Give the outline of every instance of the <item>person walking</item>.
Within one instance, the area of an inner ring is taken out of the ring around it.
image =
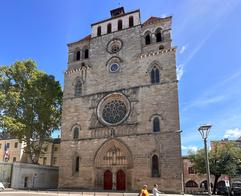
[[[140,192],[139,196],[149,196],[149,193],[147,189],[147,185],[144,185]]]
[[[158,186],[159,185],[155,184],[152,190],[153,196],[160,196],[158,195],[162,193],[159,191],[158,190]]]

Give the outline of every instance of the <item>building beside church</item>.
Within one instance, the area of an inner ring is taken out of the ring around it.
[[[176,77],[176,49],[172,45],[171,33],[172,17],[161,18],[157,17],[151,17],[141,24],[139,9],[126,13],[122,7],[110,11],[112,17],[91,25],[92,30],[91,34],[78,41],[68,44],[68,67],[65,74],[62,120],[62,129],[60,149],[61,153],[60,159],[59,188],[77,188],[105,190],[137,190],[145,184],[152,187],[156,182],[162,191],[177,192],[182,192],[182,165],[179,124],[178,97],[178,83]]]
[[[10,163],[17,162],[27,163],[28,161],[27,155],[25,152],[26,143],[22,141],[21,143],[16,137],[1,137],[0,135],[0,163],[2,162],[6,162]],[[54,138],[44,143],[42,152],[39,159],[38,163],[41,165],[56,166],[58,166],[59,159],[60,153],[59,151],[60,147],[60,138]]]

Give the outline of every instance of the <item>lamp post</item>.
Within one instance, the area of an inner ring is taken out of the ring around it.
[[[198,128],[198,132],[199,131],[201,135],[203,140],[204,140],[205,156],[206,171],[207,175],[207,181],[208,195],[210,196],[211,194],[210,178],[210,174],[209,163],[208,156],[207,145],[207,141],[208,135],[212,126],[213,125],[207,124],[201,126]]]

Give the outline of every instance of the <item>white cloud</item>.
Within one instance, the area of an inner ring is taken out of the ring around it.
[[[193,152],[197,152],[198,148],[198,147],[190,145],[188,146],[182,146],[184,145],[181,146],[182,150],[185,150]]]
[[[202,35],[197,43],[190,44],[193,46],[190,51],[192,52],[187,56],[186,61],[182,64],[187,65],[196,55],[210,38],[216,30],[219,25],[223,19],[230,15],[237,6],[241,1],[239,0],[231,0],[220,3],[220,0],[203,0],[201,1],[188,1],[180,8],[183,20],[178,23],[176,34],[178,35],[177,37],[182,40],[183,38],[178,36],[182,36],[187,28],[191,34],[198,34],[202,33]],[[213,24],[208,28],[206,27],[207,23]],[[188,28],[191,26],[195,26],[195,28]],[[182,49],[179,53],[181,54]],[[215,12],[212,11],[215,9]]]
[[[233,128],[235,129],[230,129],[225,131],[224,138],[237,139],[241,136],[241,129],[237,128]]]
[[[187,48],[187,46],[185,45],[181,47],[179,51],[180,54],[184,53],[184,52]]]
[[[181,80],[182,77],[184,72],[184,66],[185,65],[182,64],[178,65],[176,70],[177,76],[177,80]]]
[[[161,18],[165,18],[169,15],[166,14],[163,14],[162,13]]]
[[[204,97],[198,100],[194,103],[195,106],[202,107],[210,104],[214,104],[222,101],[226,99],[226,96],[224,95],[217,95],[219,96],[208,97]]]

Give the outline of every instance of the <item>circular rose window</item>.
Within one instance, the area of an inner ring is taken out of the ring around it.
[[[119,52],[121,50],[122,46],[123,45],[121,40],[117,38],[115,38],[111,40],[107,45],[107,51],[112,54],[115,53]]]
[[[106,125],[117,125],[123,122],[128,117],[130,110],[130,105],[129,101],[126,96],[120,93],[115,93],[108,95],[101,100],[98,106],[97,111],[97,115],[100,122]]]
[[[109,68],[110,72],[117,72],[118,71],[120,67],[119,64],[115,63],[114,63],[112,64],[111,64]]]

